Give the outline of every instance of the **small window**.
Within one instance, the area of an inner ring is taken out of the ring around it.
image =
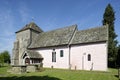
[[[64,55],[64,54],[63,50],[60,50],[60,57],[63,57]]]
[[[56,52],[54,50],[52,53],[52,62],[56,62]]]
[[[55,49],[52,50],[55,51]]]
[[[88,54],[88,61],[91,61],[91,56],[92,55]]]

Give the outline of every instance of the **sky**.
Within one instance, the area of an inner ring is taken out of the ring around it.
[[[115,31],[118,36],[117,39],[120,45],[120,0],[0,0],[0,52],[7,50],[11,54],[12,54],[13,44],[15,40],[16,37],[15,32],[19,30],[25,26],[25,25],[31,23],[29,22],[34,22],[44,31],[48,31],[56,29],[61,28],[75,24],[77,24],[79,30],[82,30],[95,27],[102,26],[103,15],[106,7],[109,3],[111,4],[115,12],[115,19],[116,17],[115,24]]]

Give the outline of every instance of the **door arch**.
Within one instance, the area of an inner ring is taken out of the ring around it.
[[[25,58],[25,64],[30,64],[30,59],[29,58]]]

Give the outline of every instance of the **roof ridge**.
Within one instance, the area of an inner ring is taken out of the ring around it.
[[[76,32],[86,31],[98,29],[103,28],[104,28],[108,25],[102,25],[104,26],[99,26],[86,29],[80,30],[79,30]]]
[[[63,29],[73,27],[77,27],[77,24],[73,24],[73,25],[63,27],[56,29],[44,32],[42,33],[50,32]]]
[[[17,33],[25,30],[30,29],[34,30],[38,32],[43,32],[43,30],[37,25],[33,22],[29,22],[31,23],[25,25],[23,28],[16,32]]]

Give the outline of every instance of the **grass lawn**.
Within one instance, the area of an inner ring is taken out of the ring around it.
[[[21,74],[11,74],[7,72],[8,67],[4,67],[0,68],[0,80],[118,80],[117,74],[117,70],[115,69],[109,69],[109,71],[107,72],[91,71],[83,71],[79,70],[79,71],[72,70],[56,69],[45,69],[44,71],[40,72],[25,73]]]

